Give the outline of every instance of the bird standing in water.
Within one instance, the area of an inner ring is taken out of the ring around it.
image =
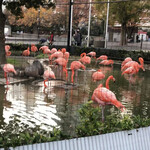
[[[15,69],[13,65],[11,64],[6,64],[3,66],[4,76],[6,80],[6,84],[8,85],[9,83],[8,79],[8,75],[10,72],[14,72],[12,73],[17,74]]]
[[[70,69],[71,67],[72,73],[71,78],[71,82],[74,83],[73,77],[74,77],[75,70],[77,70],[81,68],[85,70],[86,67],[79,61],[73,61],[71,64]],[[77,73],[77,72],[76,71],[76,73]],[[76,74],[76,76],[77,76],[77,75]]]
[[[115,80],[113,77],[114,76],[109,76],[106,82],[106,87],[102,87],[104,86],[101,84],[95,89],[91,98],[91,99],[99,104],[100,107],[101,105],[102,109],[102,120],[104,123],[104,111],[105,105],[109,105],[110,104],[115,106],[123,111],[126,108],[120,103],[122,102],[118,101],[114,93],[110,90],[109,91],[109,86],[108,84],[110,79]]]
[[[105,76],[102,72],[100,68],[99,70],[98,70],[92,74],[92,79],[94,82],[99,81],[105,78]]]
[[[66,74],[66,81],[68,77],[68,72],[66,66],[67,68],[67,60],[64,58],[61,57],[56,59],[52,62],[56,63],[56,65],[62,66],[63,70]],[[59,72],[61,72],[60,70]]]
[[[99,63],[100,64],[105,65],[109,65],[113,66],[114,62],[114,61],[110,59],[111,60],[104,60]]]
[[[142,57],[139,57],[139,59],[140,65],[139,63],[135,61],[131,61],[127,62],[124,66],[121,67],[121,71],[123,71],[130,67],[131,67],[135,68],[137,72],[139,71],[136,69],[140,69],[140,68],[144,71],[145,71],[144,66],[144,61]]]
[[[46,82],[50,79],[56,79],[54,72],[50,69],[52,68],[48,68],[44,73],[43,76],[44,80],[44,86],[46,89],[47,85],[45,83]]]
[[[88,55],[94,58],[95,60],[96,58],[96,52],[92,51],[87,54]]]
[[[86,56],[86,53],[82,53],[80,56],[81,58],[79,60],[80,62],[84,64],[84,65],[92,63],[91,62],[91,58],[88,56]]]
[[[122,63],[121,66],[122,68],[127,62],[132,61],[132,58],[128,57],[126,57]]]
[[[28,46],[27,50],[24,50],[22,54],[24,56],[29,56],[30,54],[30,48]]]
[[[6,56],[10,56],[11,55],[10,46],[9,45],[5,45],[5,50]]]
[[[39,50],[38,49],[35,45],[36,44],[31,44],[31,51],[34,52],[34,56],[35,56],[35,52]]]

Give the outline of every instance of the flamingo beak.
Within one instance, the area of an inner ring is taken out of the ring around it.
[[[127,109],[123,106],[120,107],[120,108],[122,112]]]

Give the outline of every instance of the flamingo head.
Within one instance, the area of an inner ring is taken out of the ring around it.
[[[139,57],[139,61],[141,65],[140,68],[144,71],[145,71],[144,64],[144,59],[141,57]]]
[[[144,65],[144,59],[141,57],[139,57],[139,61],[142,65],[143,62]]]
[[[121,110],[122,112],[126,109],[125,106],[124,107],[120,101],[115,101],[114,104],[117,108]]]
[[[114,64],[114,61],[113,60],[109,60],[110,65],[111,64]]]
[[[114,81],[112,82],[115,82],[115,77],[114,79],[113,75],[111,75],[107,78]]]
[[[85,52],[81,54],[80,57],[86,56],[86,53]]]
[[[141,57],[139,57],[139,61],[141,65],[144,65],[144,59]]]
[[[101,85],[100,83],[97,88],[99,88],[103,87],[102,83]]]
[[[62,48],[61,52],[62,50],[62,53],[64,53],[66,52],[66,48]]]
[[[122,104],[120,107],[119,107],[122,112],[126,109]]]
[[[99,69],[96,71],[100,72],[103,70]]]

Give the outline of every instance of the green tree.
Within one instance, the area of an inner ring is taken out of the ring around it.
[[[109,16],[109,25],[114,25],[115,22],[119,22],[117,23],[121,24],[121,39],[120,43],[121,45],[125,45],[127,42],[126,38],[127,32],[127,28],[132,26],[136,27],[138,22],[140,22],[142,17],[144,16],[146,17],[150,12],[150,2],[148,1],[121,1],[123,2],[110,3]],[[98,11],[99,11],[100,15],[100,17],[105,18],[106,16],[106,11],[107,5],[99,5],[100,4],[96,5],[97,12]],[[118,0],[113,0],[113,2],[117,1]],[[97,1],[102,1],[100,0],[94,0]],[[107,0],[106,1],[107,3]]]
[[[5,40],[4,29],[6,18],[5,14],[3,12],[2,7],[5,6],[7,10],[8,10],[13,14],[18,17],[18,18],[23,16],[22,9],[24,7],[28,9],[33,7],[33,8],[37,9],[41,6],[49,8],[55,5],[50,1],[52,0],[16,0],[12,1],[8,0],[0,0],[0,25],[1,23],[0,30],[0,64],[2,64],[6,63],[5,49],[4,48],[5,44]]]

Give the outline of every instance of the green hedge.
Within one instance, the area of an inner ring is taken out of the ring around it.
[[[124,60],[124,58],[129,57],[130,57],[134,60],[138,60],[138,57],[143,57],[143,58],[146,62],[150,62],[150,53],[149,51],[145,52],[147,51],[132,50],[128,51],[126,50],[122,50],[106,49],[102,48],[86,47],[81,47],[73,46],[69,48],[70,55],[79,56],[80,56],[81,53],[85,52],[87,53],[91,51],[95,51],[97,55],[98,58],[101,55],[106,55],[110,58],[108,59],[120,60]],[[11,48],[12,55],[16,56],[20,56],[22,55],[22,51],[28,48],[28,46],[31,46],[27,44],[9,44]],[[50,49],[54,47],[58,49],[60,49],[64,47],[67,48],[64,46],[50,46]],[[42,53],[43,52],[40,51],[36,52],[35,56],[36,56]],[[37,44],[38,49],[43,45]],[[32,51],[30,56],[34,56],[34,52],[33,54]]]

